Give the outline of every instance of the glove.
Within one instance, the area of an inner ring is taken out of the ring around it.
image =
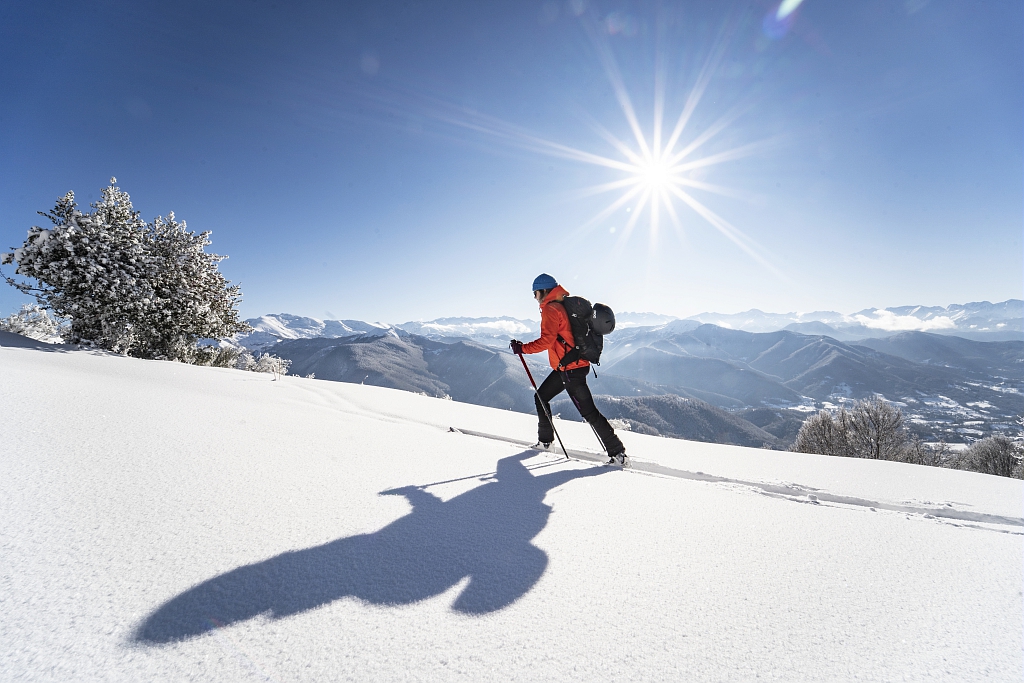
[[[510,343],[510,347],[513,353],[517,355],[523,355],[523,343],[517,340],[513,339]]]

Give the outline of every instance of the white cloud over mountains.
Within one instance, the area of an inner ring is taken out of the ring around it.
[[[957,326],[954,320],[948,316],[938,316],[927,319],[921,319],[911,315],[900,315],[884,309],[875,309],[871,315],[858,314],[853,316],[853,320],[869,328],[895,332],[908,331],[929,331],[955,329]]]
[[[528,325],[521,321],[510,319],[503,319],[499,320],[487,320],[480,322],[469,321],[451,324],[443,324],[434,322],[422,323],[423,332],[433,332],[439,334],[452,336],[459,335],[472,336],[482,333],[503,333],[513,335],[530,332],[535,329],[537,325]]]

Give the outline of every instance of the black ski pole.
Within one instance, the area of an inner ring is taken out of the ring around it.
[[[523,365],[535,393],[536,399],[544,411],[547,418],[557,439],[565,457],[569,459],[568,454],[560,437],[554,425],[550,410],[540,397],[537,385],[525,361],[523,354],[517,353]]]
[[[561,376],[566,392],[570,397],[582,418],[582,411],[579,404],[574,395],[570,392],[567,380],[567,371],[562,370]],[[607,455],[608,451],[595,427],[585,418],[584,419],[590,426],[602,449]]]

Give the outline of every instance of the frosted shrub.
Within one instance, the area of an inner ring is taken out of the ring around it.
[[[284,359],[268,353],[254,355],[245,349],[204,345],[196,347],[179,359],[183,362],[203,366],[231,368],[247,371],[273,374],[278,377],[288,374],[292,361]]]
[[[234,368],[240,354],[239,350],[231,348],[220,348],[210,347],[208,348],[216,348],[212,355],[209,365],[215,367]]]
[[[820,411],[817,415],[811,416],[804,422],[799,431],[792,449],[797,452],[812,453],[844,457],[857,457],[851,446],[849,433],[850,425],[849,415],[842,407],[836,416],[825,410]]]
[[[196,347],[190,354],[180,359],[184,362],[188,362],[195,365],[230,368],[234,368],[241,354],[238,349],[227,347],[220,347],[206,345]]]
[[[908,445],[909,436],[905,427],[901,410],[878,397],[858,401],[849,413],[849,437],[852,448],[858,457],[887,460],[901,460]]]
[[[792,451],[838,456],[891,460],[901,460],[918,456],[909,452],[915,447],[904,425],[901,410],[877,397],[859,401],[848,411],[843,407],[834,415],[824,410],[806,420],[799,431]]]
[[[939,467],[958,468],[958,457],[943,440],[934,445],[925,444],[920,438],[915,435],[909,441],[898,459],[903,462]]]
[[[31,227],[23,246],[0,257],[0,264],[17,263],[15,273],[31,280],[23,283],[3,275],[6,281],[23,292],[34,295],[39,303],[71,323],[61,332],[65,341],[87,344],[138,357],[187,360],[196,353],[196,341],[201,338],[223,338],[250,328],[238,318],[239,286],[231,286],[217,268],[223,257],[205,252],[210,232],[192,233],[171,214],[147,224],[133,208],[129,195],[115,186],[113,177],[90,212],[79,211],[72,191],[57,201],[53,211],[43,214],[52,224],[51,228]]]
[[[239,352],[234,361],[232,367],[242,370],[257,372],[271,373],[278,377],[287,374],[292,362],[292,361],[281,358],[268,353],[254,355],[248,351],[244,351]]]
[[[290,360],[283,359],[268,353],[264,353],[255,358],[255,362],[249,369],[255,372],[273,373],[276,378],[286,374],[291,364]]]
[[[1022,458],[1024,458],[1024,449],[1018,444],[1003,436],[995,436],[980,440],[971,445],[964,453],[960,463],[961,468],[984,473],[1007,477],[1023,478],[1022,473]]]
[[[1024,478],[1024,446],[1002,436],[989,437],[975,443],[964,452],[955,453],[943,441],[933,448],[921,442],[919,438],[910,436],[903,422],[902,411],[876,397],[868,400],[858,401],[849,412],[842,408],[834,415],[825,410],[805,420],[791,450],[799,452],[899,461],[908,463],[968,470],[1009,477]]]
[[[61,341],[61,322],[51,317],[46,310],[37,305],[26,304],[22,306],[19,312],[0,320],[0,330],[19,334],[34,339],[50,343],[56,343]]]

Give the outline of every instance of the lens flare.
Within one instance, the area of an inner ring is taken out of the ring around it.
[[[804,0],[783,0],[779,6],[776,15],[776,19],[781,21],[791,14],[801,5]]]
[[[783,0],[774,12],[770,11],[765,15],[762,24],[762,29],[765,36],[773,40],[778,40],[785,36],[789,31],[795,18],[793,14],[805,0]]]

